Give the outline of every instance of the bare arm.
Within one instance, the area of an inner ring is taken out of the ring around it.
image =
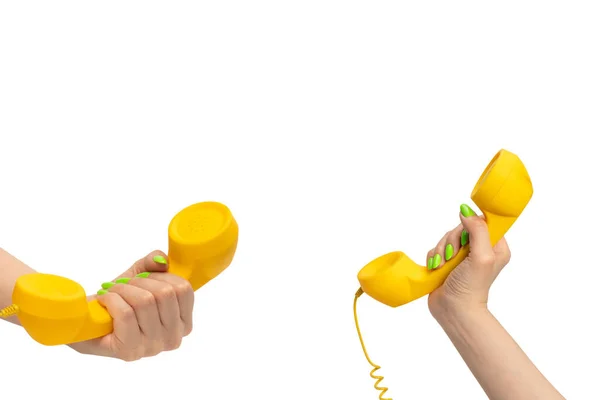
[[[445,235],[435,248],[427,254],[433,268],[443,267],[444,262],[439,262],[444,250],[458,249],[468,241],[470,245],[469,254],[449,275],[442,286],[434,291],[429,297],[429,307],[433,316],[444,330],[484,391],[491,400],[564,400],[564,398],[541,373],[514,340],[489,311],[487,307],[489,289],[500,272],[510,260],[510,251],[506,242],[503,238],[492,248],[485,219],[478,217],[470,207],[463,204],[461,208],[461,224]],[[446,261],[455,253],[446,251]],[[433,257],[437,257],[438,262],[433,266]],[[464,240],[464,232],[469,234]]]
[[[495,400],[561,400],[565,399],[541,373],[518,345],[486,307],[477,307],[469,310],[453,311],[449,309],[434,316],[446,333],[471,371],[490,399]]]
[[[16,281],[21,275],[37,272],[4,250],[0,248],[0,309],[8,306],[12,304],[12,294]],[[8,321],[20,325],[18,320],[15,316],[5,319]]]

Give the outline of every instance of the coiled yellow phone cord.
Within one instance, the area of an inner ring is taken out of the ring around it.
[[[388,390],[388,388],[379,386],[379,385],[384,378],[385,377],[376,375],[375,374],[381,367],[373,363],[370,358],[365,347],[358,321],[357,312],[357,301],[360,296],[364,293],[361,287],[355,294],[353,309],[354,311],[354,318],[357,331],[362,349],[366,358],[369,363],[373,368],[370,374],[371,377],[376,380],[374,385],[375,389],[381,392],[379,395],[379,400],[393,400],[390,398],[385,398],[383,397]]]
[[[0,318],[7,318],[17,314],[18,312],[18,306],[16,305],[11,305],[3,309],[0,309]]]

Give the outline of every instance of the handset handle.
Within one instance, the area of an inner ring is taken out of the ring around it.
[[[471,194],[472,199],[482,212],[487,223],[491,244],[495,245],[506,233],[518,218],[529,202],[533,194],[533,189],[529,175],[524,165],[516,155],[506,150],[500,150],[490,162],[480,177]],[[402,252],[394,252],[386,254],[372,261],[360,270],[358,277],[362,290],[375,299],[394,308],[413,301],[430,293],[443,284],[448,275],[465,259],[469,251],[468,244],[459,250],[452,259],[445,263],[443,268],[431,270],[414,262]]]
[[[45,345],[69,344],[105,336],[113,331],[113,320],[107,310],[96,300],[88,301],[84,290],[79,284],[69,279],[53,275],[34,273],[20,277],[13,292],[13,302],[18,308],[18,316],[22,325],[34,340]],[[230,211],[224,204],[213,202],[205,202],[192,205],[182,210],[172,219],[168,229],[169,243],[169,272],[188,280],[191,284],[193,289],[197,290],[216,277],[231,264],[236,251],[238,239],[238,225]]]

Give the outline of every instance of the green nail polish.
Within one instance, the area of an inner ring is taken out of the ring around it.
[[[433,267],[433,257],[431,257],[428,260],[427,267],[430,271]]]
[[[108,293],[107,290],[102,289],[97,292],[98,295],[102,295]]]
[[[448,261],[452,257],[454,253],[454,249],[452,245],[452,244],[448,243],[445,249],[445,260]]]
[[[466,204],[462,204],[460,207],[461,214],[465,217],[470,217],[475,215],[475,212]]]
[[[106,283],[102,283],[101,287],[104,289],[108,289],[115,285],[115,283],[113,282],[104,282]]]
[[[469,239],[469,235],[467,231],[465,230],[463,230],[461,234],[461,246],[462,246],[466,245]]]
[[[150,274],[150,272],[142,272],[144,273],[137,274],[136,277],[143,278],[147,278]]]
[[[119,284],[127,284],[130,280],[132,278],[119,278],[121,279],[117,279],[115,282]]]
[[[167,263],[166,259],[162,256],[154,256],[153,259],[154,262],[162,264],[167,264]]]
[[[433,262],[432,269],[435,269],[439,267],[441,263],[442,259],[440,254],[436,254],[434,257]]]

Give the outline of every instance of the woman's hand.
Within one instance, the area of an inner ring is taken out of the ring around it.
[[[488,294],[491,286],[501,271],[510,259],[510,252],[506,241],[502,239],[492,248],[486,223],[484,219],[476,215],[470,207],[461,205],[461,224],[445,235],[435,248],[428,253],[428,268],[443,268],[446,261],[451,259],[461,247],[470,242],[469,254],[448,276],[443,284],[429,295],[429,307],[432,314],[446,333],[471,371],[490,399],[505,400],[528,400],[533,399],[564,400],[564,398],[539,371],[514,340],[487,309]]]
[[[192,316],[194,301],[194,292],[188,281],[175,275],[167,273],[168,268],[165,254],[156,250],[138,261],[115,281],[104,283],[96,298],[108,311],[113,318],[114,329],[112,333],[104,337],[70,345],[80,353],[118,358],[128,362],[157,355],[161,352],[179,348],[183,338],[192,332]]]
[[[467,309],[471,307],[487,308],[488,295],[491,285],[504,267],[510,261],[510,251],[504,237],[492,248],[486,223],[484,218],[477,216],[469,206],[462,204],[460,214],[461,224],[445,234],[436,247],[428,252],[427,258],[428,268],[443,268],[446,261],[450,260],[463,245],[470,244],[469,254],[450,274],[443,285],[430,294],[428,301],[430,310],[435,315],[449,309]]]

